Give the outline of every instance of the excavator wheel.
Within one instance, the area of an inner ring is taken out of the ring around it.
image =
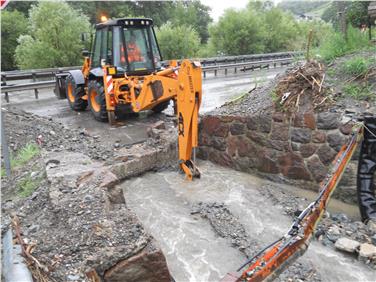
[[[85,95],[84,89],[84,85],[77,85],[72,75],[68,75],[66,79],[66,94],[68,102],[71,108],[76,111],[84,111],[88,105],[86,100],[81,99],[83,98],[81,97]]]
[[[169,100],[165,102],[163,102],[157,105],[153,108],[152,109],[153,112],[158,113],[159,113],[165,110],[169,106],[170,102],[170,100]]]
[[[94,80],[88,83],[88,100],[91,112],[96,120],[101,121],[103,122],[108,121],[108,114],[106,108],[105,92],[104,88],[102,84]]]

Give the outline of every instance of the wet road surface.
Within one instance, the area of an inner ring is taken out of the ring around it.
[[[263,184],[272,182],[247,174],[217,166],[209,162],[203,162],[198,163],[202,173],[201,179],[191,182],[186,181],[182,175],[175,171],[166,171],[155,173],[149,173],[140,177],[126,181],[122,185],[127,205],[135,212],[145,227],[158,241],[166,257],[171,273],[177,282],[194,281],[217,281],[227,273],[235,271],[245,260],[244,255],[232,248],[229,242],[219,237],[211,227],[209,222],[190,214],[191,206],[198,202],[208,203],[213,202],[225,203],[233,215],[237,217],[246,230],[250,237],[261,245],[265,245],[278,238],[287,231],[291,224],[291,218],[284,215],[282,207],[277,206],[263,196],[258,190]],[[345,256],[319,244],[314,242],[303,257],[299,259],[315,266],[323,281],[371,281],[374,276],[374,272],[358,262],[354,258]]]

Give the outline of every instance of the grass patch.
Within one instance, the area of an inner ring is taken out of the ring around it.
[[[26,164],[37,155],[41,152],[38,146],[34,143],[30,142],[31,143],[28,143],[16,153],[16,155],[11,154],[10,159],[11,170],[12,169],[20,167],[21,167]],[[4,168],[2,164],[1,173],[1,178],[5,176],[6,175],[5,166]]]
[[[274,90],[270,92],[270,95],[274,105],[277,111],[281,111],[284,112],[285,110],[285,108],[280,104],[280,100],[281,100],[279,96],[277,94],[276,90]]]
[[[372,60],[369,60],[362,57],[355,57],[351,59],[350,59],[342,64],[341,70],[346,74],[354,76],[361,76],[366,74],[368,70],[372,63]]]
[[[374,100],[375,96],[374,98],[375,94],[372,91],[371,86],[363,86],[353,83],[348,83],[343,87],[343,91],[345,95],[353,98],[357,100],[367,100],[369,101]]]
[[[11,161],[11,165],[14,167],[24,166],[22,165],[26,164],[29,161],[34,157],[39,154],[40,150],[38,146],[36,144],[32,143],[28,143],[19,151],[16,157],[16,158],[13,159],[13,165]]]
[[[332,77],[336,75],[336,70],[333,68],[329,68],[326,70],[326,74]]]
[[[327,63],[331,62],[336,58],[342,56],[346,54],[354,51],[358,51],[362,49],[366,49],[373,48],[371,44],[368,39],[368,34],[362,33],[357,29],[349,26],[347,34],[348,40],[346,41],[344,37],[340,32],[336,32],[330,35],[321,45],[315,52]]]
[[[19,181],[17,185],[17,191],[18,195],[24,198],[30,196],[38,187],[41,181],[41,179],[40,178],[32,179],[30,174],[28,174],[28,175]]]

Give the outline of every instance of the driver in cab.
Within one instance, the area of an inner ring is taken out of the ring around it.
[[[127,44],[128,62],[130,63],[135,62],[139,62],[144,60],[141,54],[140,48],[137,46],[136,41],[136,37],[133,33],[130,37],[130,41]]]

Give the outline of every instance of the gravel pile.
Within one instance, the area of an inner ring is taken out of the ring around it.
[[[13,110],[11,111],[3,110],[4,116],[5,131],[9,147],[13,151],[17,151],[30,142],[35,142],[43,149],[56,152],[67,151],[81,152],[96,160],[108,160],[113,158],[116,149],[108,148],[101,145],[101,136],[91,136],[84,130],[79,131],[79,130],[68,129],[61,124],[55,122],[50,119],[38,116],[25,112]]]
[[[257,250],[261,247],[256,240],[252,240],[247,233],[244,227],[234,215],[230,211],[223,203],[203,203],[201,202],[196,205],[192,207],[191,214],[200,214],[201,217],[207,219],[210,223],[213,228],[220,237],[228,239],[231,243],[232,246],[238,249],[248,257],[252,256]]]
[[[214,115],[248,115],[253,114],[260,111],[271,111],[273,104],[272,95],[271,95],[280,78],[284,74],[278,74],[274,79],[269,81],[262,86],[257,88],[236,101],[227,103],[220,107],[207,114]]]

